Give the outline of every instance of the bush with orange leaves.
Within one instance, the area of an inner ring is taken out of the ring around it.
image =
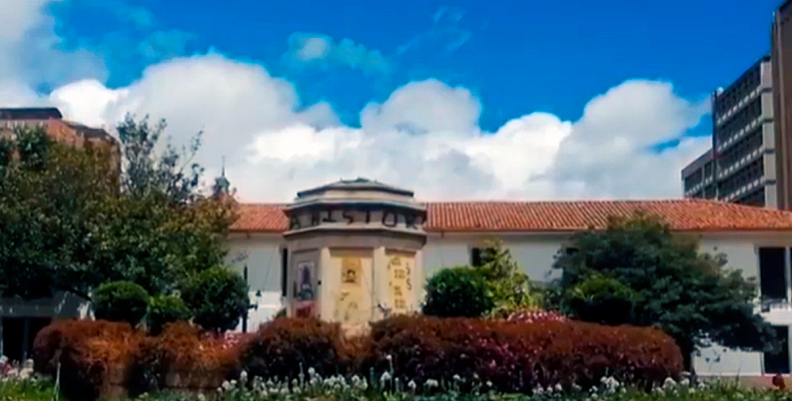
[[[162,333],[155,337],[147,337],[141,343],[139,352],[132,362],[129,383],[129,396],[135,396],[142,393],[166,389],[185,390],[204,390],[217,388],[235,369],[239,346],[228,347],[224,338],[203,331],[197,327],[185,322],[168,323]]]
[[[80,320],[66,320],[53,323],[39,332],[34,342],[33,357],[36,371],[55,378],[60,368],[61,388],[64,395],[69,399],[89,400],[98,398],[101,393],[105,392],[108,385],[124,386],[129,363],[137,354],[143,334],[135,330],[126,323]]]

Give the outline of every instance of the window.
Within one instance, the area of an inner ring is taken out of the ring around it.
[[[786,284],[786,277],[785,249],[778,247],[759,248],[760,285],[761,297],[762,301],[775,300],[786,300],[787,295]]]
[[[288,248],[282,248],[281,251],[281,294],[283,298],[287,296],[288,287],[287,282],[288,284]]]
[[[480,248],[472,248],[471,251],[471,266],[477,267],[482,265],[482,258],[483,250]]]
[[[790,373],[789,335],[788,326],[774,326],[773,328],[779,341],[780,348],[774,352],[764,352],[764,372],[768,374],[775,374],[777,373],[786,374]]]

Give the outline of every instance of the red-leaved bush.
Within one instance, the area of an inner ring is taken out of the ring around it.
[[[168,389],[197,391],[217,388],[234,370],[238,356],[238,347],[228,347],[226,339],[203,331],[199,328],[186,322],[167,323],[161,334],[155,337],[147,337],[141,341],[139,350],[132,361],[129,377],[129,396],[136,396],[142,393]]]
[[[98,398],[101,393],[107,393],[112,386],[124,388],[128,368],[132,359],[138,351],[143,334],[134,330],[128,323],[82,320],[66,320],[56,322],[41,330],[34,341],[33,356],[35,369],[40,373],[55,377],[60,366],[61,389],[64,395],[73,400],[89,400]]]
[[[583,386],[597,385],[603,376],[611,376],[624,383],[642,384],[662,382],[666,377],[676,377],[682,372],[682,356],[674,340],[659,330],[629,327],[611,327],[572,321],[546,321],[531,323],[469,319],[447,319],[401,316],[373,324],[371,335],[372,347],[369,364],[378,372],[388,371],[392,364],[394,375],[405,381],[414,380],[420,384],[429,379],[452,381],[455,375],[468,382],[475,377],[481,382],[489,381],[500,391],[525,392],[537,387],[559,384],[568,386],[574,383]]]
[[[63,388],[73,399],[88,400],[107,390],[107,383],[124,383],[131,395],[159,389],[204,390],[216,387],[223,380],[244,370],[252,377],[293,379],[312,368],[324,377],[341,374],[369,377],[387,372],[404,383],[414,380],[420,387],[429,379],[447,383],[454,382],[464,388],[474,380],[480,383],[491,382],[493,388],[505,392],[529,392],[537,386],[562,385],[566,387],[575,384],[586,387],[599,384],[602,377],[609,376],[627,384],[644,385],[661,382],[668,377],[678,377],[682,370],[682,356],[673,339],[657,329],[603,326],[542,316],[538,319],[495,320],[491,319],[448,319],[419,316],[397,316],[373,324],[367,336],[346,338],[338,324],[299,318],[276,319],[262,326],[259,331],[230,346],[228,339],[205,333],[186,323],[169,324],[157,337],[147,337],[125,324],[96,321],[69,321],[56,323],[42,330],[36,339],[34,354],[37,370],[53,377],[60,361]]]
[[[340,326],[336,323],[327,323],[316,319],[296,318],[288,319],[277,319],[266,324],[242,346],[240,354],[240,368],[247,371],[252,376],[259,376],[265,378],[296,378],[301,373],[305,374],[312,367],[318,374],[325,376],[352,372],[360,359],[368,353],[365,339],[348,339],[343,336]]]

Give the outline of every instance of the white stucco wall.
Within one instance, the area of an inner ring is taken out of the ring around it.
[[[253,329],[276,313],[280,298],[280,248],[286,243],[279,235],[256,235],[249,237],[235,237],[230,242],[232,251],[230,256],[244,252],[248,257],[233,264],[240,270],[246,263],[249,270],[249,281],[252,294],[259,290],[268,294],[264,296],[269,307],[251,311],[248,328]],[[744,277],[759,277],[758,248],[764,246],[782,246],[792,249],[792,235],[771,233],[700,234],[701,251],[713,254],[724,253],[728,261],[727,268],[741,269]],[[539,235],[510,234],[500,236],[517,262],[533,280],[545,282],[559,276],[560,272],[551,272],[554,257],[569,235]],[[469,264],[471,259],[470,252],[473,247],[483,247],[485,239],[492,237],[486,234],[446,234],[430,233],[422,252],[424,270],[422,287],[427,278],[441,268]],[[763,353],[743,352],[725,349],[719,346],[702,350],[701,355],[693,357],[696,372],[702,375],[761,375],[763,371]],[[792,326],[792,309],[776,309],[762,315],[772,324]]]

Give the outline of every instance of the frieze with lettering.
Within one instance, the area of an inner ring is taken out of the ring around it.
[[[421,230],[425,220],[424,213],[400,209],[382,210],[362,210],[335,208],[327,208],[302,212],[293,212],[289,219],[289,231],[322,226],[320,225],[349,226],[376,224],[389,228],[402,228],[410,230]]]

